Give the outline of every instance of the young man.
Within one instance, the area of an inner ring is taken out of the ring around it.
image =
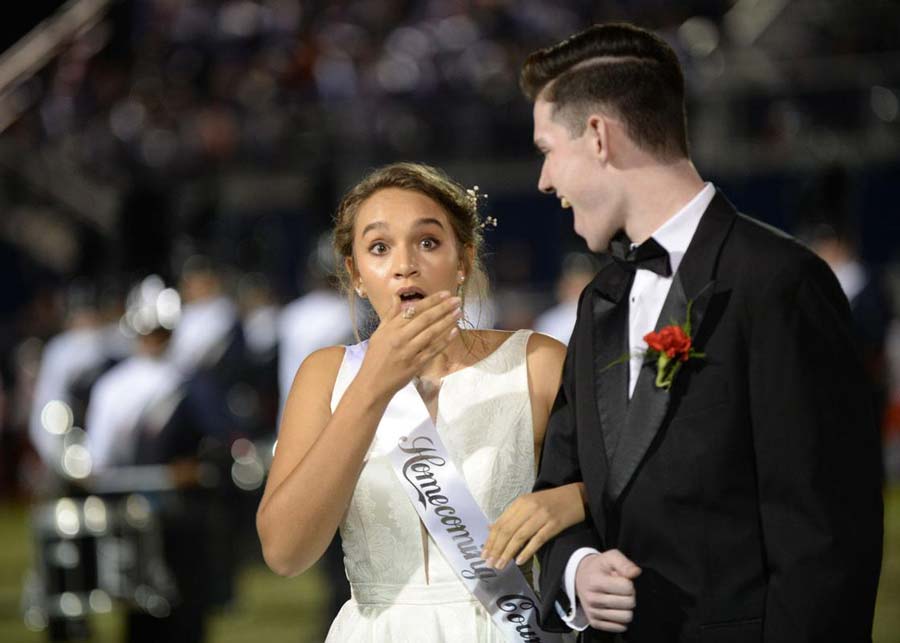
[[[681,70],[673,50],[654,34],[629,25],[596,25],[528,58],[522,72],[522,88],[534,105],[534,142],[545,157],[538,187],[572,209],[575,229],[593,251],[604,251],[596,279],[583,291],[559,394],[549,426],[536,491],[583,479],[588,493],[589,520],[560,534],[541,550],[544,624],[586,629],[584,641],[624,640],[643,643],[680,642],[869,642],[883,544],[879,441],[859,361],[852,345],[848,304],[827,265],[794,240],[735,211],[726,198],[699,176],[688,155]],[[648,338],[663,356],[648,350],[645,334],[664,331]]]

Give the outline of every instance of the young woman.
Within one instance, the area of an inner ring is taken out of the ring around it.
[[[388,452],[397,444],[385,438],[397,421],[390,409],[395,396],[415,390],[415,404],[423,404],[476,503],[491,522],[499,518],[482,554],[487,564],[503,568],[520,549],[519,562],[527,562],[543,541],[585,518],[580,484],[530,495],[549,413],[558,389],[565,349],[557,340],[529,331],[465,330],[465,300],[484,293],[486,281],[479,260],[482,224],[472,195],[439,171],[424,165],[401,163],[376,170],[347,193],[338,209],[334,234],[336,252],[343,258],[349,292],[369,301],[380,322],[368,341],[351,347],[332,346],[310,355],[297,372],[283,415],[277,450],[256,521],[267,564],[280,575],[296,575],[314,565],[340,527],[352,596],[332,625],[327,641],[489,642],[505,640],[487,612],[455,573],[426,530],[391,464]]]

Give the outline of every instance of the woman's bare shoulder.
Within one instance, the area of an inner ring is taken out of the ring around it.
[[[345,346],[330,346],[313,352],[305,358],[295,376],[292,388],[296,388],[300,381],[305,388],[311,385],[324,390],[332,390],[345,354]]]
[[[317,369],[334,369],[335,371],[339,368],[345,354],[346,347],[340,345],[322,348],[312,352],[304,361],[304,366]]]
[[[286,400],[279,430],[280,442],[284,437],[297,434],[292,427],[305,427],[314,416],[326,421],[331,412],[331,400],[338,373],[342,363],[345,350],[343,346],[333,346],[317,350],[306,357],[296,373]],[[316,431],[320,430],[323,424],[314,422]]]
[[[535,361],[541,365],[546,366],[561,366],[565,358],[566,350],[566,345],[551,336],[538,332],[533,332],[529,338],[527,349],[528,358],[530,362]]]
[[[551,404],[557,393],[560,384],[566,353],[566,346],[554,338],[539,332],[535,332],[530,335],[526,351],[526,360],[533,394],[545,399]]]

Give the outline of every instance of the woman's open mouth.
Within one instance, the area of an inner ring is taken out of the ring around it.
[[[415,305],[419,301],[423,299],[426,295],[424,291],[415,287],[410,287],[406,288],[402,288],[396,293],[400,300],[401,310],[404,310]]]

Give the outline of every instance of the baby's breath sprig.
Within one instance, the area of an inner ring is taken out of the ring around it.
[[[481,229],[484,229],[489,226],[496,229],[498,223],[497,219],[493,217],[487,216],[484,221],[480,225]]]
[[[467,197],[473,210],[477,213],[479,209],[479,202],[486,203],[488,196],[488,194],[479,193],[479,186],[476,185],[466,190]],[[479,227],[483,230],[488,227],[496,228],[498,223],[497,217],[485,216]]]

